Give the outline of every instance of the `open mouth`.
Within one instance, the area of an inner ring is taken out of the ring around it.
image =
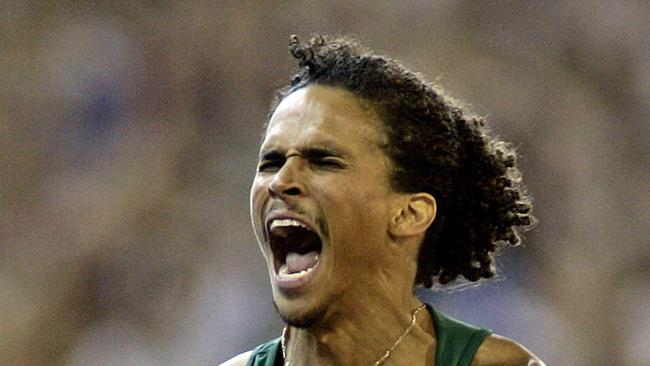
[[[270,246],[273,254],[274,266],[275,272],[280,280],[285,281],[297,280],[306,277],[315,268],[318,263],[322,248],[322,242],[320,237],[314,230],[304,223],[299,220],[284,218],[270,221],[268,228]]]

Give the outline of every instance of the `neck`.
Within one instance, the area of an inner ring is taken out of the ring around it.
[[[394,296],[394,300],[388,303],[381,301],[374,303],[357,301],[341,308],[345,310],[328,313],[322,324],[307,329],[289,327],[286,336],[286,356],[292,366],[307,365],[374,365],[390,350],[389,355],[385,359],[385,364],[424,364],[429,347],[434,344],[433,331],[430,315],[427,310],[418,311],[413,324],[413,313],[423,305],[412,295],[402,297]]]

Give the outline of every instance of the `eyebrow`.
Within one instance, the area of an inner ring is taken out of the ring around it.
[[[269,160],[273,161],[285,159],[284,154],[277,150],[270,150],[261,154],[259,160]]]

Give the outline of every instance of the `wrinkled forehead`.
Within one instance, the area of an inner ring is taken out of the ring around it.
[[[286,96],[278,105],[271,116],[264,133],[263,144],[271,142],[281,137],[292,138],[307,135],[315,137],[332,137],[342,139],[353,137],[359,139],[364,143],[371,143],[375,145],[382,145],[386,143],[386,136],[383,124],[371,104],[347,90],[337,87],[318,85],[311,85],[299,89]]]

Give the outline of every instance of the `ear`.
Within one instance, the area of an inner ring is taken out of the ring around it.
[[[432,195],[422,192],[410,194],[405,196],[401,206],[391,220],[389,231],[392,236],[401,237],[416,236],[424,233],[435,219],[437,208],[435,199]]]

